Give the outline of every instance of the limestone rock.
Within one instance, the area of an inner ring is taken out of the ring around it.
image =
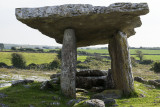
[[[104,89],[104,87],[92,87],[91,90],[93,92],[102,92]]]
[[[54,84],[60,84],[60,77],[56,78],[52,78],[50,81]]]
[[[55,107],[60,106],[60,102],[52,102],[51,101],[50,106],[54,106],[52,107],[57,106]]]
[[[0,93],[0,99],[7,97],[7,95],[3,93]]]
[[[23,85],[25,89],[26,88],[30,88],[32,86],[30,85]]]
[[[97,77],[76,77],[76,87],[79,88],[89,89],[93,87],[105,86],[106,76],[101,76]]]
[[[154,85],[155,86],[160,87],[160,83],[157,82],[153,80],[148,80],[148,82],[150,85]]]
[[[77,53],[76,39],[75,34],[75,30],[73,29],[65,29],[64,34],[63,41],[63,45],[61,53],[62,60],[61,69],[61,73],[60,82],[61,90],[62,94],[63,94],[68,97],[76,98],[76,69]]]
[[[111,98],[107,98],[103,100],[106,105],[111,105],[116,104],[116,100]]]
[[[0,88],[9,86],[13,85],[10,83],[0,83]]]
[[[50,37],[55,39],[58,43],[62,44],[64,30],[67,28],[74,28],[76,33],[77,43],[77,47],[84,46],[94,45],[101,44],[106,44],[108,43],[110,38],[112,38],[113,34],[119,30],[126,32],[128,37],[135,34],[134,28],[141,26],[141,22],[139,16],[147,14],[149,10],[147,3],[114,3],[107,7],[101,6],[94,6],[87,4],[69,4],[57,6],[49,6],[37,8],[17,8],[16,11],[16,16],[18,20],[27,25],[35,29],[37,29],[42,33]]]
[[[105,107],[105,105],[103,101],[98,99],[90,99],[92,100],[88,100],[84,102],[84,104],[90,107]]]
[[[48,81],[44,81],[46,82],[43,82],[40,88],[40,89],[44,90],[45,89],[50,89],[54,87],[49,83],[51,82]]]
[[[50,77],[50,79],[57,78],[59,78],[61,74],[59,73],[55,74],[52,74]]]
[[[68,101],[67,104],[67,105],[71,107],[77,103],[81,102],[83,100],[81,99],[72,99]]]
[[[87,69],[85,70],[81,70],[76,72],[76,88],[92,89],[91,88],[93,87],[103,87],[103,89],[112,89],[115,87],[114,84],[112,75],[111,70],[106,71],[104,70],[93,70]],[[58,74],[54,74],[50,76],[52,84],[53,83],[57,83],[55,84],[59,83],[59,78],[61,74],[59,72]],[[100,90],[98,88],[99,91],[102,90],[102,88]],[[94,89],[95,91],[95,88]]]
[[[89,69],[85,70],[81,70],[77,71],[76,76],[81,77],[79,76],[86,77],[94,77],[97,76],[95,77],[100,76],[106,76],[108,72],[109,71],[97,70],[92,70]]]
[[[76,92],[81,92],[88,93],[88,91],[84,89],[80,88],[76,88]]]
[[[143,79],[142,77],[134,77],[134,80],[142,83],[147,83],[148,81]]]
[[[1,103],[0,102],[0,107],[10,107],[8,105]]]
[[[147,96],[143,95],[145,94],[140,94],[139,97],[143,97],[142,98]]]
[[[159,80],[154,80],[159,83],[160,83],[160,78]]]
[[[96,94],[91,97],[93,99],[103,99],[110,98],[117,99],[122,97],[122,91],[118,90],[104,90],[103,92],[99,93]]]
[[[53,98],[51,99],[56,100],[61,100],[61,98],[59,97],[53,96]]]
[[[112,72],[110,68],[108,71],[106,80],[105,85],[105,89],[114,89],[115,88],[115,84],[113,78]]]
[[[143,86],[147,87],[151,89],[155,89],[155,86],[153,85],[145,85]]]
[[[33,83],[35,81],[33,80],[17,80],[12,82],[12,86],[21,85],[19,84],[24,84]]]
[[[31,104],[29,104],[29,107],[36,107]]]
[[[89,70],[85,69],[87,70],[81,70],[76,73],[76,87],[78,88],[91,89],[93,87],[103,87],[105,89],[110,89],[114,88],[114,84],[111,72],[111,70],[106,71],[102,70]]]
[[[112,74],[116,90],[117,89],[123,91],[123,94],[129,95],[130,94],[133,92],[134,92],[134,82],[132,72],[131,59],[130,61],[129,47],[127,39],[127,34],[125,32],[119,31],[118,32],[114,34],[113,38],[109,41],[109,45],[108,47],[109,53],[111,57],[111,64]]]

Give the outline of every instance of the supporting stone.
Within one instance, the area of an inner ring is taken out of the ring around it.
[[[75,84],[76,74],[75,76],[76,71],[76,67],[77,55],[77,51],[76,42],[75,33],[73,29],[66,29],[64,32],[63,44],[62,51],[62,63],[61,80],[61,88],[62,94],[63,94],[68,97],[76,98],[76,89]]]
[[[113,36],[113,37],[109,42],[109,51],[111,58],[111,67],[116,88],[123,91],[123,94],[127,95],[131,94],[134,90],[134,86],[132,72],[131,62],[130,57],[128,45],[127,39],[127,35],[123,32],[119,31],[118,33]]]

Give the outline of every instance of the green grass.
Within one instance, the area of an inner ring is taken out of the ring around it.
[[[134,84],[136,92],[139,94],[139,97],[131,98],[126,98],[118,99],[116,100],[118,105],[120,106],[118,107],[132,107],[130,106],[137,107],[159,107],[160,105],[160,88],[152,89],[147,87],[143,84],[138,82],[133,82],[136,84]],[[141,94],[145,95],[145,97],[140,97],[140,93]]]
[[[160,59],[160,55],[144,55],[144,60],[148,60],[159,61]],[[131,55],[131,56],[136,58],[136,60],[139,60],[138,56],[137,58],[136,55]]]
[[[56,56],[56,54],[54,53],[32,53],[18,52],[20,53],[25,57],[27,64],[28,65],[32,63],[39,64],[45,63],[49,63],[54,60],[54,59]],[[12,65],[11,62],[11,54],[14,52],[0,52],[0,62],[3,62],[7,64],[8,65]],[[106,49],[78,49],[78,51],[85,51],[91,53],[95,53],[93,52],[100,53],[105,53],[105,54],[107,53],[108,55],[108,50]],[[160,50],[152,50],[139,49],[137,50],[141,50],[144,54],[160,54]],[[148,59],[153,60],[155,61],[160,60],[160,55],[144,55],[144,59]],[[83,62],[86,58],[88,56],[79,56],[77,57],[78,61],[79,61]],[[137,49],[132,49],[130,49],[130,53],[132,54],[136,54],[135,53]],[[135,56],[137,55],[130,55],[133,56],[138,60],[140,60]],[[44,51],[48,51],[47,49]]]
[[[87,57],[88,56],[77,56],[77,60],[83,62],[84,62]]]
[[[141,51],[145,54],[160,54],[160,50],[154,50],[140,49],[130,49],[130,54],[136,54],[136,50],[140,50]],[[108,49],[77,49],[80,51],[85,51],[89,53],[101,53],[108,54],[108,52],[109,54]]]
[[[108,52],[108,50],[106,49],[78,49],[78,51],[84,51],[90,53],[103,53],[107,54]]]
[[[8,96],[0,100],[5,104],[10,106],[8,107],[28,107],[29,105],[33,105],[35,107],[56,107],[50,104],[54,102],[60,102],[61,103],[60,107],[65,107],[66,103],[69,99],[68,99],[61,95],[60,91],[56,89],[58,89],[59,88],[55,88],[51,90],[52,89],[48,90],[40,90],[40,85],[42,84],[38,83],[32,83],[30,88],[26,88],[22,85],[17,86],[13,87],[10,87],[0,88],[0,93],[3,93],[7,95]],[[53,100],[53,97],[58,97],[62,98],[58,101],[59,100]],[[60,86],[56,86],[54,87],[58,87]]]
[[[28,65],[32,63],[39,64],[45,63],[49,63],[54,60],[54,59],[56,56],[56,54],[54,53],[29,53],[17,52],[23,55],[26,61],[27,66]],[[12,65],[11,62],[11,56],[12,52],[0,52],[0,62],[3,62],[7,64],[8,65]]]
[[[57,85],[54,86],[58,88],[55,88],[47,90],[40,90],[40,83],[32,83],[30,88],[26,88],[22,85],[11,87],[0,88],[0,93],[3,93],[7,95],[8,96],[2,99],[1,98],[1,102],[12,107],[27,107],[30,105],[32,105],[36,107],[56,107],[52,105],[53,106],[49,105],[54,102],[59,102],[62,104],[58,107],[67,107],[67,104],[66,104],[70,99],[63,96],[61,94],[59,90],[59,86]],[[120,99],[116,99],[117,103],[119,106],[120,107],[129,107],[133,106],[134,107],[159,107],[160,105],[160,90],[159,88],[153,89],[147,87],[143,84],[138,82],[135,82],[135,89],[139,96],[138,97],[134,97],[128,98],[124,97]],[[83,94],[85,93],[79,93],[77,97],[79,98],[81,97],[89,99],[93,94],[94,93]],[[81,102],[75,107],[84,107]],[[53,97],[60,98],[60,100],[53,100]],[[141,94],[145,95],[145,97],[140,97],[140,93]],[[82,95],[79,95],[80,94]]]
[[[72,99],[71,98],[67,98],[62,95],[60,91],[60,86],[54,84],[52,89],[42,90],[40,89],[41,83],[33,83],[28,85],[30,85],[30,88],[26,88],[22,85],[16,86],[13,87],[13,86],[10,87],[0,88],[0,93],[3,93],[7,95],[7,97],[0,99],[1,103],[8,105],[10,107],[29,107],[29,105],[33,105],[35,107],[56,107],[58,106],[52,105],[50,105],[54,102],[58,102],[61,104],[58,107],[71,107],[67,105],[67,102]],[[92,94],[91,92],[87,93],[78,92],[77,94],[77,98],[85,98],[89,99]],[[75,106],[78,107],[80,106]],[[55,98],[57,99],[54,99]]]

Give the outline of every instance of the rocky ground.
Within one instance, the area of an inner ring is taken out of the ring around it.
[[[98,82],[102,82],[106,81],[103,77],[107,75],[108,75],[107,71],[103,71],[98,73],[93,70],[89,70],[87,74],[85,73],[87,72],[81,72],[77,73],[77,77],[78,77],[77,81],[83,85],[79,85],[79,88],[76,89],[76,93],[77,99],[72,99],[66,98],[62,96],[59,90],[60,89],[58,76],[59,78],[60,74],[54,74],[57,72],[51,71],[45,71],[47,72],[41,71],[31,71],[11,69],[0,69],[0,107],[20,107],[24,106],[31,107],[53,107],[57,106],[62,107],[87,107],[92,106],[103,107],[114,106],[125,107],[129,106],[136,107],[143,107],[141,106],[150,107],[159,107],[160,103],[160,97],[159,78],[159,74],[155,74],[151,71],[145,66],[137,66],[139,67],[133,69],[134,71],[133,72],[135,76],[135,83],[134,81],[136,93],[132,93],[134,94],[126,97],[122,96],[121,92],[117,90],[111,89],[104,90],[104,89],[106,85],[102,84],[99,85],[101,86],[97,86]],[[83,81],[81,81],[82,77],[85,81],[86,85],[84,85]],[[94,87],[90,87],[90,84],[94,85],[92,86]],[[94,78],[96,82],[93,82]]]

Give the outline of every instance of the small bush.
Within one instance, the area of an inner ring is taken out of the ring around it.
[[[61,55],[62,55],[61,52],[62,52],[61,49],[57,51],[57,58],[60,60],[62,60]]]
[[[0,68],[7,67],[8,65],[2,62],[0,62]]]
[[[11,61],[14,67],[19,68],[25,68],[26,64],[26,62],[24,58],[21,54],[17,53],[12,53],[11,57],[12,55]]]
[[[45,63],[37,65],[37,69],[42,70],[48,70],[49,68],[49,64],[48,63]]]
[[[160,62],[155,62],[153,65],[152,70],[157,73],[160,73]]]
[[[144,60],[139,62],[141,63],[139,64],[143,64],[148,65],[153,63],[155,61],[151,60]]]
[[[33,63],[32,63],[28,65],[27,68],[32,69],[37,69],[37,64]]]
[[[60,68],[61,65],[60,60],[56,58],[56,59],[53,60],[49,65],[49,69],[55,69]]]
[[[133,67],[136,67],[137,65],[136,59],[133,57],[131,57],[131,63]]]

